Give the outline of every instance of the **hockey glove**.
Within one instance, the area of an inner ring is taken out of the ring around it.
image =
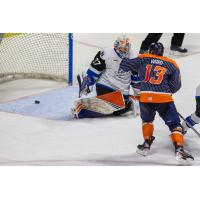
[[[88,94],[91,92],[92,92],[93,88],[93,86],[95,83],[95,81],[93,77],[85,76],[83,79],[83,81],[81,85],[81,94],[87,95]]]

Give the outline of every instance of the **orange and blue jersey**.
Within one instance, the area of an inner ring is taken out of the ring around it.
[[[133,59],[128,59],[124,58],[120,65],[120,70],[126,71],[130,71],[133,73],[138,73],[140,78],[142,81],[141,83],[140,102],[149,103],[164,103],[173,101],[172,94],[177,92],[181,87],[181,79],[179,67],[175,61],[171,59],[166,57],[149,54],[140,54],[137,58]]]

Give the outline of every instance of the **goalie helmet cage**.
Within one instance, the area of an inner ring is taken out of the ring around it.
[[[18,79],[29,78],[48,79],[58,81],[64,81],[71,85],[73,84],[73,33],[9,33],[1,34],[0,47],[0,83]]]

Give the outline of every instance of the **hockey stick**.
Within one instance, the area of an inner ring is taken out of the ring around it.
[[[199,136],[197,137],[200,137],[200,133],[192,126],[191,126],[189,122],[187,122],[187,120],[179,113],[178,114],[180,117],[180,119],[181,117],[188,126],[190,128]]]
[[[80,75],[78,73],[77,78],[77,79],[79,87],[79,99],[81,96],[81,84],[82,84]]]

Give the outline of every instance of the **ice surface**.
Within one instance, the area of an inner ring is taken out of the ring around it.
[[[33,95],[29,96],[5,103],[0,104],[0,110],[10,112],[17,113],[25,115],[39,117],[48,119],[63,120],[68,120],[72,119],[71,113],[71,108],[73,108],[75,99],[77,99],[78,89],[78,87],[66,87],[65,85],[65,87],[48,91]],[[39,103],[34,103],[37,102]]]

